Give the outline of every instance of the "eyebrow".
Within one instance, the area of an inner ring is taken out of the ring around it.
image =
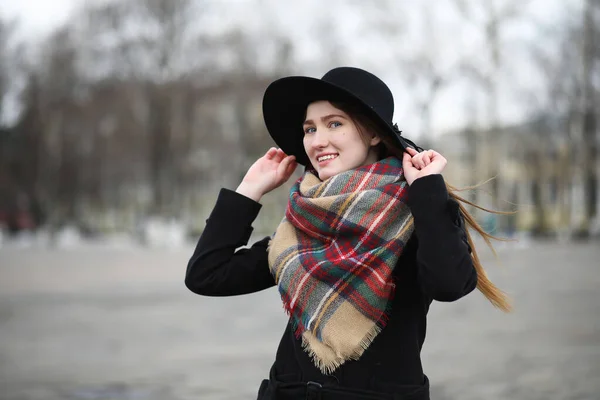
[[[326,121],[333,118],[337,117],[340,118],[347,119],[347,118],[341,115],[337,114],[331,114],[329,115],[328,115],[321,117],[321,121],[325,122]],[[311,120],[307,120],[302,124],[305,125],[313,124],[315,123]]]

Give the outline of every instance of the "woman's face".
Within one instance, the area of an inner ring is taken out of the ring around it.
[[[306,119],[303,124],[304,134],[304,149],[319,177],[323,181],[339,173],[376,162],[378,159],[375,147],[380,141],[379,137],[370,135],[366,139],[361,135],[359,129],[346,113],[336,108],[329,101],[319,101],[310,104],[307,108]]]

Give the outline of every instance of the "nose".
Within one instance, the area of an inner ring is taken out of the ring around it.
[[[322,130],[318,130],[318,128],[314,134],[312,144],[313,148],[318,148],[316,149],[325,148],[328,144],[328,134]]]

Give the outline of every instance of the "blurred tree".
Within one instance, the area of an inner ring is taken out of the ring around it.
[[[470,153],[476,155],[476,165],[473,171],[479,176],[476,181],[481,182],[493,177],[491,189],[491,200],[493,209],[499,209],[500,192],[501,184],[499,174],[501,168],[497,151],[498,147],[499,111],[499,94],[500,72],[504,65],[505,54],[507,50],[502,39],[502,34],[505,26],[524,16],[528,1],[508,0],[497,1],[485,0],[453,0],[454,4],[467,22],[474,25],[481,33],[484,39],[480,54],[486,56],[464,58],[462,66],[462,73],[471,79],[484,90],[487,96],[486,108],[487,128],[478,131],[487,133],[484,137],[480,134],[470,141],[471,148]],[[472,192],[472,200],[477,201],[476,192]]]
[[[4,117],[4,100],[7,93],[10,82],[11,64],[12,53],[11,50],[11,41],[15,27],[15,23],[13,22],[6,21],[0,17],[0,123],[3,122],[1,117]]]
[[[557,160],[559,164],[557,180],[558,212],[561,229],[565,229],[577,236],[589,236],[591,226],[598,217],[598,134],[598,95],[600,87],[600,45],[600,31],[596,28],[600,22],[600,1],[585,1],[577,6],[573,5],[565,12],[560,24],[543,30],[546,36],[553,39],[559,49],[549,47],[543,42],[531,43],[532,55],[545,81],[545,89],[537,95],[537,113],[547,113],[564,122],[563,134],[554,144],[558,152]],[[547,140],[552,138],[539,136],[538,140]]]
[[[6,116],[5,101],[11,85],[11,79],[14,74],[14,53],[13,48],[15,23],[7,20],[0,14],[0,224],[5,221],[1,219],[8,219],[8,211],[12,206],[16,198],[17,188],[17,183],[13,174],[14,167],[15,141],[16,138],[13,131],[8,126],[5,120]]]
[[[120,118],[113,130],[121,131],[127,123],[130,129],[124,133],[137,137],[133,142],[136,154],[144,154],[146,158],[146,174],[151,195],[149,201],[141,201],[148,206],[147,213],[160,215],[171,213],[178,208],[176,204],[179,193],[177,160],[185,157],[190,147],[177,146],[177,141],[190,141],[186,136],[191,134],[189,110],[194,103],[184,105],[189,112],[179,112],[175,109],[180,97],[180,89],[186,86],[181,80],[189,76],[197,62],[186,64],[194,59],[189,54],[202,54],[201,41],[191,30],[199,3],[189,0],[129,0],[125,1],[88,5],[82,12],[86,17],[80,27],[85,39],[81,49],[82,59],[90,77],[96,81],[108,78],[118,84],[123,94],[132,101],[125,105],[129,118],[133,117],[134,124]],[[112,93],[118,97],[119,88]]]
[[[150,180],[153,193],[150,213],[163,214],[174,210],[167,211],[168,205],[172,204],[179,188],[174,185],[176,176],[174,168],[173,140],[175,123],[174,118],[174,96],[172,83],[177,79],[183,52],[182,44],[190,24],[192,2],[188,0],[133,0],[132,10],[143,22],[147,34],[141,36],[139,44],[145,50],[142,54],[151,60],[149,64],[156,70],[151,73],[152,80],[146,86],[145,94],[148,101],[148,148]]]
[[[80,191],[79,167],[80,161],[79,147],[86,134],[78,103],[83,90],[82,83],[78,73],[76,63],[77,51],[72,32],[68,27],[64,27],[51,36],[45,44],[42,57],[45,61],[44,65],[37,78],[31,78],[29,91],[30,111],[40,116],[34,128],[40,129],[46,143],[44,148],[47,152],[41,177],[46,184],[45,197],[54,222],[76,220],[78,195]],[[31,132],[31,136],[41,134]],[[25,124],[25,118],[21,122]]]
[[[498,104],[500,77],[510,66],[503,62],[509,50],[502,34],[522,14],[514,1],[484,3],[473,0],[452,0],[468,23],[467,32],[479,31],[482,46],[454,49],[456,37],[442,28],[449,21],[432,8],[382,0],[373,8],[358,2],[335,2],[348,25],[335,25],[328,16],[313,17],[300,38],[282,15],[280,2],[265,0],[237,4],[233,14],[230,4],[200,0],[124,0],[89,3],[71,20],[45,40],[28,65],[22,99],[22,114],[10,135],[18,179],[47,206],[56,220],[83,219],[93,215],[97,224],[115,228],[129,228],[135,212],[193,218],[204,223],[202,202],[209,204],[217,186],[236,186],[249,164],[273,144],[264,127],[261,110],[262,93],[272,79],[292,73],[317,73],[336,64],[354,63],[387,77],[404,77],[421,117],[421,144],[428,141],[438,96],[450,85],[465,83],[464,73],[474,89],[468,100],[474,123],[467,131],[482,141],[480,132],[499,130]],[[571,43],[583,43],[583,29],[581,17],[561,42],[564,53],[553,55],[557,48],[540,41],[539,59],[547,58],[548,93],[563,94],[552,98],[556,110],[570,110],[570,120],[582,121],[579,102],[583,94],[582,53]],[[537,139],[523,144],[523,161],[532,160],[529,169],[534,175],[547,155],[537,152],[536,141],[547,139],[541,131]],[[303,64],[295,42],[310,37],[313,57]],[[487,99],[484,104],[490,122],[485,126],[477,126],[480,93]],[[540,179],[531,192],[540,203],[545,200],[546,186]],[[597,63],[591,66],[592,104],[597,94]],[[494,161],[485,148],[474,147],[479,163]],[[418,40],[403,40],[411,25],[418,22]],[[573,176],[567,171],[555,186],[571,184]],[[478,182],[493,173],[475,167]],[[235,17],[252,15],[252,23]],[[538,117],[545,106],[541,104],[533,114]],[[568,152],[562,151],[556,157],[562,161]],[[552,214],[543,209],[545,221]],[[357,34],[357,41],[344,39]],[[473,145],[482,146],[479,141],[469,140]],[[285,190],[280,201],[285,203]]]
[[[582,118],[581,126],[583,173],[585,219],[580,229],[583,236],[589,236],[591,224],[599,222],[598,207],[598,154],[600,143],[600,133],[598,129],[598,108],[600,104],[598,100],[598,89],[594,85],[600,85],[600,44],[597,27],[600,22],[600,1],[594,0],[585,0],[583,11],[582,66],[582,92],[580,110]]]
[[[77,196],[80,191],[78,170],[79,160],[78,148],[81,138],[78,134],[81,128],[76,101],[80,88],[75,65],[75,51],[70,30],[63,28],[47,39],[39,57],[46,62],[42,65],[26,65],[27,80],[21,97],[22,111],[14,128],[16,145],[12,176],[17,183],[19,192],[27,202],[38,211],[38,216],[47,215],[51,221],[71,220],[76,217]]]
[[[41,210],[41,202],[46,202],[51,195],[48,184],[43,180],[47,176],[49,161],[44,138],[44,128],[42,122],[41,88],[37,76],[31,72],[22,95],[23,110],[13,130],[16,137],[17,148],[13,149],[15,157],[11,176],[18,182],[17,186],[30,200],[34,204],[38,204],[39,215],[36,222],[43,223],[47,210]]]
[[[421,18],[419,37],[421,41],[416,51],[408,56],[403,55],[402,65],[406,84],[413,91],[413,98],[420,116],[420,125],[419,145],[424,148],[431,148],[433,144],[432,114],[437,97],[444,88],[452,83],[457,77],[458,67],[463,61],[462,54],[455,55],[453,60],[445,59],[443,50],[444,44],[442,39],[445,34],[437,10],[423,3],[419,8],[419,13],[415,16]]]

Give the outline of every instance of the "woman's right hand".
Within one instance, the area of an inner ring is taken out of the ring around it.
[[[236,191],[237,192],[258,202],[262,196],[285,183],[295,171],[297,164],[295,160],[295,156],[287,156],[281,149],[277,149],[273,147],[268,150],[265,155],[257,160],[249,169]]]

